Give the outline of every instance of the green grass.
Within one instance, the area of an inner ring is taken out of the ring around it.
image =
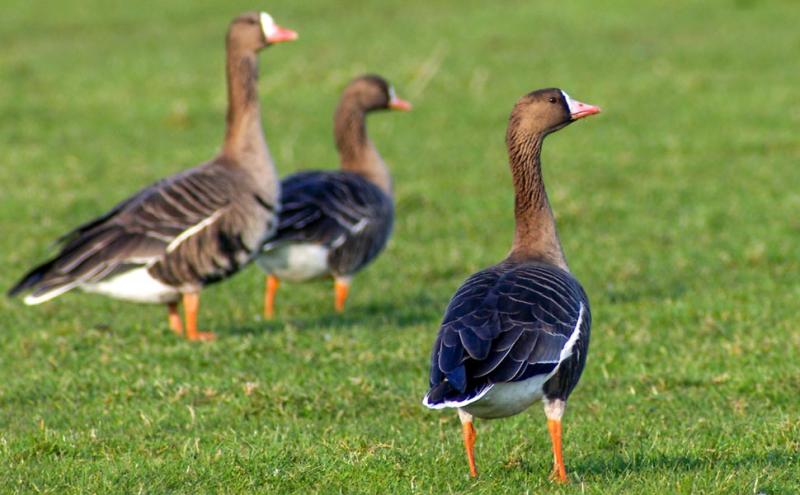
[[[268,8],[277,21],[300,32],[299,42],[268,50],[261,55],[263,116],[269,144],[281,172],[335,165],[330,118],[341,87],[364,70],[384,74],[415,106],[413,113],[374,116],[369,130],[394,172],[398,217],[393,240],[382,258],[356,278],[346,315],[334,316],[329,284],[283,285],[275,322],[260,321],[262,274],[254,267],[203,293],[201,323],[221,336],[214,344],[190,344],[170,335],[163,310],[74,293],[30,309],[17,300],[0,299],[0,491],[26,493],[735,493],[800,493],[800,358],[798,258],[800,187],[798,12],[793,0],[549,2],[420,1],[386,2],[308,0],[131,2],[3,0],[0,20],[0,288],[8,288],[25,270],[48,255],[48,242],[154,180],[208,159],[220,144],[225,104],[222,39],[228,20],[241,10]],[[552,458],[543,414],[539,407],[509,420],[477,423],[479,480],[468,480],[457,415],[423,409],[429,351],[447,300],[465,277],[505,256],[513,230],[511,186],[503,142],[506,118],[516,98],[528,91],[555,84],[605,112],[553,135],[545,144],[544,170],[568,259],[592,300],[594,327],[588,366],[565,417],[565,454],[572,483],[564,488],[547,481]]]

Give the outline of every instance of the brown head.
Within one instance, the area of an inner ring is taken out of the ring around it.
[[[519,99],[510,115],[507,138],[509,144],[526,142],[535,137],[541,138],[568,125],[577,120],[600,112],[600,108],[572,99],[563,91],[557,88],[549,88],[535,91],[528,94]]]
[[[407,111],[411,110],[412,106],[410,102],[398,98],[392,86],[383,78],[376,75],[368,74],[356,78],[350,82],[343,92],[342,99],[342,104],[354,105],[360,110],[364,112],[369,112],[379,110],[394,110]]]
[[[248,12],[238,16],[231,21],[227,36],[228,47],[239,50],[256,52],[268,46],[278,43],[295,40],[299,37],[295,31],[278,26],[267,12]]]

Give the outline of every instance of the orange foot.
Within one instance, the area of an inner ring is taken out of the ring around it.
[[[349,288],[349,279],[340,279],[336,278],[334,283],[335,301],[335,311],[339,313],[343,313],[345,308],[345,304],[348,296]]]
[[[560,484],[565,484],[569,483],[569,481],[565,474],[562,478],[562,475],[558,467],[559,466],[554,466],[554,467],[549,477],[550,480]]]
[[[216,340],[217,336],[212,332],[204,332],[198,331],[192,334],[187,334],[186,338],[190,341],[211,341]]]
[[[215,334],[208,332],[202,332],[197,330],[197,315],[199,307],[199,295],[196,293],[187,293],[183,295],[183,299],[186,325],[185,332],[186,339],[190,341],[210,341],[216,338]]]
[[[168,320],[170,329],[179,336],[183,336],[183,325],[178,310],[178,304],[174,302],[168,304]]]
[[[264,318],[269,320],[273,318],[274,314],[275,295],[280,285],[279,279],[272,275],[266,276],[265,288],[264,311]]]

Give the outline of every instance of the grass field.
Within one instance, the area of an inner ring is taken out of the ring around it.
[[[281,172],[335,165],[330,116],[345,81],[366,70],[384,74],[415,107],[413,113],[374,116],[370,133],[394,171],[398,218],[392,243],[382,257],[355,280],[347,314],[334,316],[329,283],[282,286],[275,322],[260,320],[262,275],[254,266],[203,293],[201,324],[221,337],[212,344],[193,344],[176,339],[166,327],[165,310],[75,293],[30,309],[17,300],[0,299],[0,492],[7,493],[753,493],[800,493],[800,301],[798,239],[800,235],[799,9],[793,0],[546,2],[423,1],[387,2],[306,0],[133,2],[4,0],[0,10],[0,285],[4,291],[30,266],[46,257],[51,240],[154,180],[210,158],[221,142],[225,99],[222,38],[229,19],[241,10],[268,9],[280,24],[299,30],[301,40],[262,53],[260,86],[267,139]],[[572,483],[562,488],[546,480],[553,460],[540,407],[505,421],[478,421],[478,481],[469,480],[457,416],[423,409],[429,353],[446,302],[465,277],[505,256],[513,230],[511,183],[503,141],[507,116],[516,98],[529,90],[556,85],[605,111],[552,136],[545,145],[544,170],[568,260],[592,299],[594,324],[589,363],[565,416],[565,456]]]

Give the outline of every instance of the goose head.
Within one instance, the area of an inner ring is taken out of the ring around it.
[[[517,133],[532,135],[540,134],[545,135],[558,130],[582,118],[599,113],[601,108],[571,98],[565,91],[557,88],[550,88],[534,91],[520,98],[511,114],[509,130],[514,127]]]
[[[368,112],[378,110],[390,110],[409,111],[413,108],[411,103],[398,97],[392,85],[383,78],[377,75],[368,74],[358,77],[350,82],[344,92],[346,98],[354,99],[355,102],[363,111]]]
[[[297,32],[280,26],[275,22],[271,15],[265,12],[249,12],[240,15],[232,20],[228,34],[229,45],[245,50],[258,51],[268,46],[282,42],[293,41],[298,38]]]

